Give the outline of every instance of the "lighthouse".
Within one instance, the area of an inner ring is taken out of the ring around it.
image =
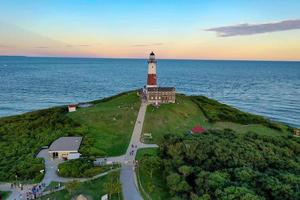
[[[155,54],[151,51],[148,61],[148,67],[147,84],[145,87],[140,90],[139,90],[138,94],[141,98],[142,102],[144,102],[158,106],[159,104],[174,103],[175,103],[176,94],[176,90],[175,87],[158,87],[157,82],[156,69],[156,65],[157,63],[155,58]]]
[[[157,87],[157,83],[156,68],[156,63],[155,54],[152,52],[151,52],[149,57],[148,64],[148,71],[147,84],[147,88],[156,87]]]

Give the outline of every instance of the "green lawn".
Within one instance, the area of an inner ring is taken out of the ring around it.
[[[143,166],[143,162],[138,162],[140,163],[138,170],[138,176],[139,182],[142,186],[146,193],[154,200],[159,200],[170,199],[170,196],[168,192],[167,193],[168,189],[166,186],[166,182],[165,182],[160,170],[158,170],[154,171],[152,179],[146,172],[147,166]],[[158,149],[154,148],[147,148],[145,149],[139,149],[137,152],[136,159],[139,161],[146,155],[157,156]],[[144,192],[140,192],[145,200],[148,200],[147,196]],[[154,186],[153,191],[149,192],[149,184],[153,185]],[[140,191],[144,191],[141,189],[140,187]]]
[[[156,142],[165,134],[171,133],[176,134],[183,134],[187,132],[192,127],[196,124],[199,123],[204,126],[210,125],[207,121],[204,116],[195,103],[194,103],[186,97],[181,95],[176,95],[176,104],[164,104],[157,108],[152,106],[148,106],[143,129],[143,133],[151,133],[153,138],[154,142]]]
[[[94,180],[93,180],[81,183],[80,184],[79,188],[74,192],[74,196],[77,196],[81,194],[90,199],[88,200],[98,200],[102,197],[101,196],[106,194],[105,190],[104,189],[104,184],[108,181],[108,177],[107,175]],[[42,200],[71,200],[72,196],[70,195],[66,189],[60,191],[52,193],[42,197],[38,199]],[[112,200],[120,200],[122,199],[122,195],[121,193],[119,198],[117,194],[113,194],[115,195],[112,195]]]
[[[50,108],[14,116],[0,118],[0,147],[1,151],[0,158],[0,181],[6,182],[15,180],[17,175],[18,181],[35,183],[40,181],[43,177],[39,170],[44,169],[43,160],[35,157],[41,147],[49,145],[56,139],[62,136],[78,135],[83,136],[83,142],[80,150],[84,157],[105,156],[105,155],[112,156],[120,155],[125,152],[130,139],[140,104],[139,98],[134,91],[124,93],[104,99],[91,102],[95,106],[88,108],[79,108],[75,113],[68,113],[66,106]]]
[[[80,158],[81,159],[70,160],[62,163],[58,165],[59,172],[59,176],[64,177],[72,177],[77,178],[88,177],[92,177],[101,173],[103,173],[109,171],[109,170],[119,168],[120,166],[119,164],[109,165],[98,166],[94,166],[93,161],[91,160]]]
[[[9,196],[11,192],[9,191],[0,191],[0,197],[2,197],[3,200],[7,199]],[[0,199],[1,199],[2,198],[0,198]]]
[[[156,143],[166,134],[170,133],[180,135],[182,135],[188,132],[197,124],[199,124],[206,129],[224,129],[229,128],[241,133],[246,133],[250,131],[255,132],[260,134],[285,135],[288,133],[287,126],[272,121],[272,125],[280,127],[281,131],[266,125],[268,121],[261,117],[240,111],[223,104],[219,104],[218,102],[203,97],[193,97],[176,94],[176,104],[170,104],[160,105],[160,107],[156,108],[152,106],[148,106],[143,129],[143,133],[152,133],[153,141],[145,140],[150,143]],[[204,101],[198,104],[198,100],[202,100],[202,98],[206,100]],[[249,117],[250,123],[246,124],[245,122]],[[245,120],[240,123],[236,122],[242,119]],[[228,118],[224,117],[227,113],[230,117]],[[204,115],[203,110],[207,111]],[[210,116],[209,120],[207,116]],[[214,121],[210,119],[216,119]]]
[[[55,189],[59,187],[64,185],[64,183],[58,182],[52,181],[54,182],[52,182],[46,187],[44,191],[50,191]]]
[[[129,143],[137,115],[140,105],[139,97],[137,96],[136,92],[131,92],[116,97],[106,101],[98,103],[92,107],[78,109],[76,112],[70,113],[66,116],[68,116],[81,125],[82,125],[85,133],[82,147],[81,151],[82,153],[97,156],[117,156],[125,153],[127,147]]]

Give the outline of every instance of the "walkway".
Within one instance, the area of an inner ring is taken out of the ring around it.
[[[155,144],[145,144],[140,142],[141,135],[145,116],[147,107],[147,103],[142,102],[137,118],[131,138],[130,142],[125,155],[115,157],[99,158],[96,159],[95,164],[99,164],[111,162],[112,163],[118,163],[122,164],[121,172],[120,177],[122,188],[124,200],[141,200],[143,199],[139,192],[138,186],[137,179],[134,167],[134,163],[136,155],[138,149],[145,148],[154,148],[158,146]],[[47,187],[52,181],[59,182],[68,182],[73,180],[77,180],[82,182],[103,176],[107,174],[108,172],[103,173],[93,177],[94,178],[67,178],[59,177],[56,172],[59,164],[64,161],[57,159],[54,160],[49,157],[48,153],[48,149],[42,149],[37,156],[44,159],[45,163],[45,174],[43,179],[40,184],[44,183]],[[0,190],[5,191],[10,191],[13,193],[9,196],[8,200],[22,199],[26,199],[25,194],[32,189],[33,185],[24,185],[22,191],[18,188],[11,189],[10,184],[0,184]]]
[[[52,182],[69,182],[75,180],[80,181],[78,182],[83,182],[101,177],[102,176],[107,175],[110,171],[99,174],[91,178],[67,178],[59,177],[57,174],[58,165],[64,161],[57,159],[53,160],[53,159],[49,157],[48,150],[49,149],[44,149],[39,152],[40,153],[36,156],[44,159],[45,167],[45,174],[43,180],[38,184],[33,184],[23,185],[23,190],[22,190],[18,187],[11,188],[11,184],[10,183],[6,183],[0,184],[0,190],[3,191],[10,191],[12,192],[8,199],[9,200],[23,200],[27,199],[26,194],[28,192],[30,192],[34,185],[40,185],[44,182],[45,186],[44,188],[43,186],[39,193],[44,195],[50,193],[49,191],[44,193],[43,190]],[[113,171],[115,170],[110,170]]]
[[[120,177],[122,185],[123,194],[124,200],[139,200],[143,199],[140,194],[138,189],[135,172],[134,169],[134,162],[137,150],[141,146],[140,137],[142,132],[143,124],[146,112],[147,104],[142,102],[141,105],[137,118],[131,138],[130,142],[125,155],[125,163],[122,164],[121,174]]]

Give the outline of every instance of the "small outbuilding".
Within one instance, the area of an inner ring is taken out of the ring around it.
[[[71,112],[75,112],[77,107],[75,104],[70,104],[72,105],[68,105],[68,111]]]
[[[76,159],[80,157],[79,149],[82,141],[82,137],[60,137],[51,144],[49,148],[49,152],[50,156],[54,159],[57,158],[67,160]]]
[[[191,129],[191,133],[194,134],[200,134],[204,132],[206,130],[198,124],[196,126]]]
[[[296,136],[300,136],[300,129],[294,128],[293,132],[294,130],[294,135]]]

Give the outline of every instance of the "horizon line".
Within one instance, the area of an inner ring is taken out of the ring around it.
[[[96,57],[90,56],[92,57],[86,56],[49,56],[29,55],[1,55],[0,53],[0,58],[3,57],[14,57],[41,58],[64,58],[91,59],[130,59],[143,60],[148,59],[147,57],[143,58],[139,57]],[[157,58],[157,60],[181,60],[200,61],[245,61],[252,62],[250,61],[257,62],[264,62],[262,61],[269,62],[300,62],[300,58],[299,60],[281,60],[261,59],[221,59],[197,58]]]

